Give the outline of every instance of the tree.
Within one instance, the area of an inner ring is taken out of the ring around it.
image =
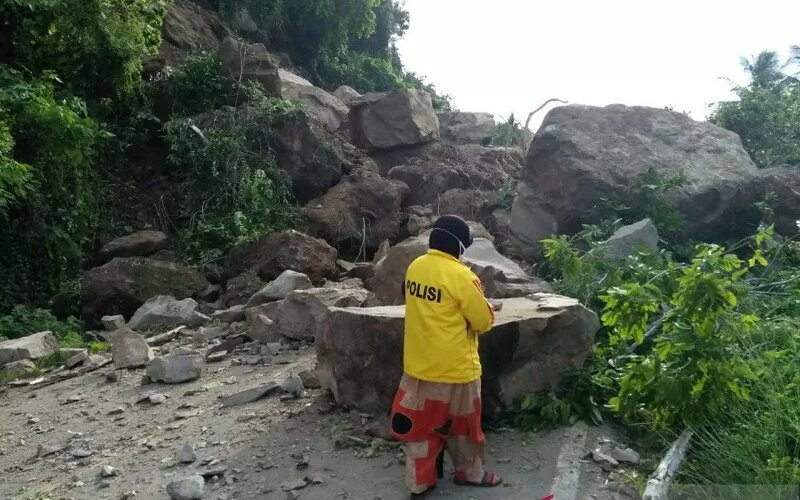
[[[783,73],[777,52],[771,51],[763,51],[757,55],[748,59],[743,57],[739,60],[742,67],[750,76],[752,87],[771,88],[781,83],[787,77]]]

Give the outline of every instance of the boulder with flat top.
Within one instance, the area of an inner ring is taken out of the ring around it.
[[[564,373],[581,366],[589,356],[599,323],[597,315],[574,299],[551,294],[534,294],[529,297],[502,300],[493,329],[480,338],[480,356],[483,368],[483,413],[492,417],[511,405],[518,396],[557,387]],[[330,390],[338,404],[363,411],[384,413],[389,410],[402,373],[402,362],[405,307],[400,305],[371,308],[330,308],[316,335],[317,373],[323,386]]]

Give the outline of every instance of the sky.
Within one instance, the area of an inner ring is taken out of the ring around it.
[[[531,111],[551,97],[577,104],[604,105],[615,103],[661,107],[671,106],[678,111],[688,111],[694,119],[705,120],[714,102],[735,99],[724,76],[742,84],[748,81],[739,63],[740,57],[754,55],[763,50],[775,50],[785,57],[791,45],[800,44],[800,0],[670,0],[666,1],[644,0],[404,0],[411,17],[410,28],[398,45],[406,69],[423,75],[440,90],[451,95],[458,110],[491,112],[498,120],[507,118],[512,112],[523,121]],[[531,128],[536,130],[548,107],[533,118]]]

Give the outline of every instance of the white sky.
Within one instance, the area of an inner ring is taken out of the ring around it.
[[[739,56],[751,56],[763,50],[776,50],[785,56],[789,46],[800,43],[800,0],[636,0],[404,0],[411,17],[411,28],[398,44],[406,69],[423,75],[445,93],[452,95],[456,106],[463,111],[486,111],[505,119],[512,111],[520,120],[550,97],[560,98],[573,103],[600,105],[616,103],[662,107],[669,105],[701,121],[707,116],[710,103],[731,99],[730,84],[718,77],[728,77],[741,83],[747,80],[739,65]],[[530,127],[536,129],[544,115],[545,109],[535,117]]]

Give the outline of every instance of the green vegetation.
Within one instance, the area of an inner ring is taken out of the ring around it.
[[[739,134],[746,149],[757,165],[761,167],[770,167],[784,164],[793,165],[800,165],[800,80],[784,72],[786,68],[798,67],[800,63],[800,54],[795,46],[791,60],[782,65],[776,52],[763,52],[751,60],[743,59],[742,64],[751,77],[750,85],[733,87],[740,100],[720,103],[711,116],[710,121]]]
[[[517,120],[512,113],[506,122],[500,123],[495,129],[490,143],[495,146],[502,146],[506,147],[515,146],[527,150],[533,138],[532,132],[524,127],[522,123]]]
[[[276,49],[287,52],[295,64],[307,72],[311,80],[321,87],[332,90],[342,85],[349,85],[361,93],[383,91],[404,87],[423,89],[431,93],[436,109],[451,109],[451,97],[438,93],[433,85],[425,82],[420,76],[404,71],[393,41],[403,36],[409,25],[409,15],[396,0],[221,0],[220,9],[227,20],[233,20],[243,8],[250,14],[258,27],[268,34]]]
[[[76,339],[80,337],[80,326],[78,320],[72,316],[63,321],[57,319],[50,311],[41,309],[31,309],[21,305],[13,308],[9,314],[0,317],[0,339],[14,339],[44,331],[51,331],[55,337],[65,344],[74,344]],[[74,345],[64,345],[64,347],[74,347]]]
[[[166,125],[166,134],[170,149],[169,160],[179,173],[185,196],[181,201],[183,218],[189,220],[181,234],[182,252],[189,261],[203,263],[218,260],[234,245],[266,233],[291,228],[295,220],[295,211],[292,204],[288,182],[277,167],[276,153],[271,147],[271,132],[296,116],[300,108],[292,102],[266,97],[255,88],[248,88],[250,107],[246,112],[234,113],[218,112],[213,120],[213,125],[201,132],[192,128],[192,119],[173,119]]]

